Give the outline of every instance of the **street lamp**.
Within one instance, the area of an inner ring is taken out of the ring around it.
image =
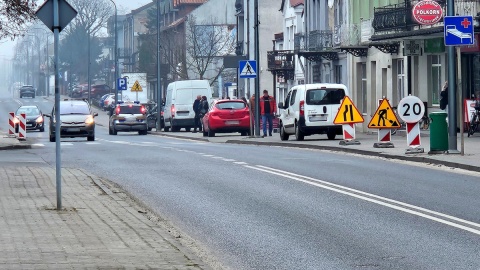
[[[46,93],[47,97],[49,97],[50,87],[50,68],[49,61],[50,63],[49,54],[49,36],[51,32],[48,31],[44,29],[38,28],[33,28],[34,30],[38,30],[43,31],[46,35],[46,69],[45,73],[46,87]]]
[[[115,8],[114,21],[115,19],[114,26],[114,47],[115,53],[114,51],[115,63],[115,74],[114,78],[115,92],[114,90],[115,96],[115,104],[119,103],[118,102],[118,90],[117,79],[119,78],[118,69],[118,53],[117,34],[118,30],[117,29],[117,8],[115,2],[112,0],[110,0],[113,4]]]

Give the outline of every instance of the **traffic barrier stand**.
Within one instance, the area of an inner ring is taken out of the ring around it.
[[[14,121],[15,117],[15,113],[13,112],[9,112],[9,124],[8,137],[16,137],[15,132],[15,125]]]
[[[424,148],[420,147],[421,146],[420,131],[419,123],[417,122],[415,123],[407,123],[407,143],[409,147],[406,151],[405,153],[407,154],[420,153],[424,153]]]
[[[391,141],[391,129],[378,129],[378,142],[374,143],[373,147],[376,148],[394,148],[394,144]]]
[[[355,124],[353,123],[349,123],[347,124],[343,124],[342,126],[343,138],[344,139],[339,142],[340,145],[357,145],[362,144],[357,140],[355,140]]]
[[[19,124],[18,140],[26,140],[26,115],[25,113],[21,113],[19,117]]]

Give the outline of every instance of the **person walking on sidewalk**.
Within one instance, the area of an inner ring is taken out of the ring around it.
[[[275,99],[271,96],[269,96],[268,91],[264,89],[263,94],[263,95],[260,99],[260,112],[262,117],[263,129],[263,136],[266,137],[267,135],[267,122],[268,120],[269,132],[269,136],[272,136],[273,128],[273,118],[276,112],[276,104]]]
[[[448,82],[447,80],[444,84],[442,89],[440,93],[440,108],[441,110],[445,110],[447,113],[448,99]]]
[[[197,127],[201,133],[202,130],[200,122],[200,109],[201,99],[201,95],[197,95],[197,96],[193,104],[193,110],[195,114],[194,119],[194,126],[193,133],[197,133]]]

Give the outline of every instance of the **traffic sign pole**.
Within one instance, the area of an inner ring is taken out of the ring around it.
[[[60,132],[60,110],[59,104],[60,100],[59,81],[59,72],[58,68],[59,60],[58,52],[59,42],[59,15],[58,0],[53,0],[53,14],[54,48],[54,57],[55,77],[54,81],[55,85],[55,116],[52,115],[56,121],[54,121],[55,125],[55,131],[56,153],[56,184],[57,206],[57,210],[62,210],[61,187],[61,155]]]
[[[448,141],[449,147],[448,153],[460,153],[457,149],[457,135],[456,130],[457,126],[456,119],[456,87],[455,64],[455,52],[454,47],[448,46],[447,50],[448,60],[448,83],[449,81],[448,90],[448,118],[449,122],[448,126],[449,130],[449,139]],[[455,16],[454,5],[454,0],[447,0],[447,16]]]

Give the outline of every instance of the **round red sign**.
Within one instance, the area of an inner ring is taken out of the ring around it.
[[[443,10],[442,6],[435,1],[431,0],[423,0],[414,5],[412,11],[413,19],[420,24],[427,25],[431,25],[435,24],[441,20],[443,16]]]

